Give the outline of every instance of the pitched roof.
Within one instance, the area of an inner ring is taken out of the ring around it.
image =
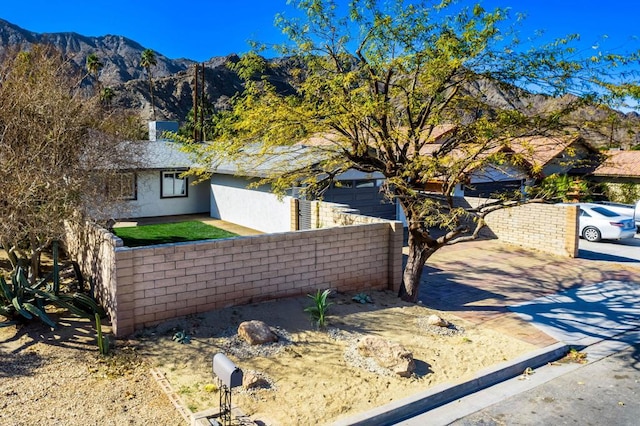
[[[574,137],[560,137],[535,136],[531,137],[520,137],[510,141],[509,146],[512,151],[520,156],[531,165],[543,166],[547,164],[557,157],[578,140],[580,138]]]
[[[178,144],[170,141],[140,141],[139,144],[143,167],[150,170],[167,169],[185,169],[193,167],[194,163],[187,153],[180,150]]]
[[[606,151],[607,159],[596,168],[593,173],[594,176],[636,177],[640,177],[640,151]]]

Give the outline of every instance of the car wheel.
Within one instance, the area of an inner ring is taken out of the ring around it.
[[[597,228],[593,227],[586,227],[583,231],[583,236],[587,241],[594,242],[600,241],[601,237],[601,233],[600,232]]]

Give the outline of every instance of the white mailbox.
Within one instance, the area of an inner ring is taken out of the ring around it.
[[[241,369],[239,368],[229,359],[222,353],[219,353],[213,356],[213,373],[219,378],[222,383],[230,389],[234,387],[242,386],[243,374]]]

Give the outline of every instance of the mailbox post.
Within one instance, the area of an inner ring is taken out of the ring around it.
[[[212,365],[213,373],[218,379],[220,387],[220,414],[220,418],[223,425],[231,425],[231,389],[242,385],[243,375],[242,370],[238,367],[222,353],[218,353],[213,356]]]

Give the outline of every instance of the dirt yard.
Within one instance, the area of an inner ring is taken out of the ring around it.
[[[251,390],[233,389],[233,405],[253,420],[271,425],[324,424],[427,389],[437,384],[465,380],[483,368],[514,358],[535,348],[531,345],[486,328],[478,328],[450,314],[402,302],[390,292],[371,292],[372,303],[361,304],[352,300],[352,295],[340,294],[332,295],[327,329],[317,330],[303,309],[313,301],[305,297],[225,309],[165,323],[114,343],[116,347],[108,357],[98,355],[93,323],[73,318],[60,318],[61,327],[54,331],[40,325],[0,328],[0,425],[30,425],[38,423],[77,425],[97,424],[108,425],[187,424],[184,415],[218,407],[217,381],[212,374],[212,356],[220,352],[226,354],[245,374],[252,374],[264,380],[263,387]],[[377,335],[398,343],[411,351],[416,362],[416,371],[410,378],[402,378],[375,367],[355,350],[357,340],[364,335]],[[251,348],[237,337],[237,327],[244,320],[263,320],[279,335],[279,343]],[[434,313],[451,322],[450,329],[426,325],[426,318]],[[163,383],[171,388],[166,394],[162,389]],[[160,380],[153,379],[152,371]]]

